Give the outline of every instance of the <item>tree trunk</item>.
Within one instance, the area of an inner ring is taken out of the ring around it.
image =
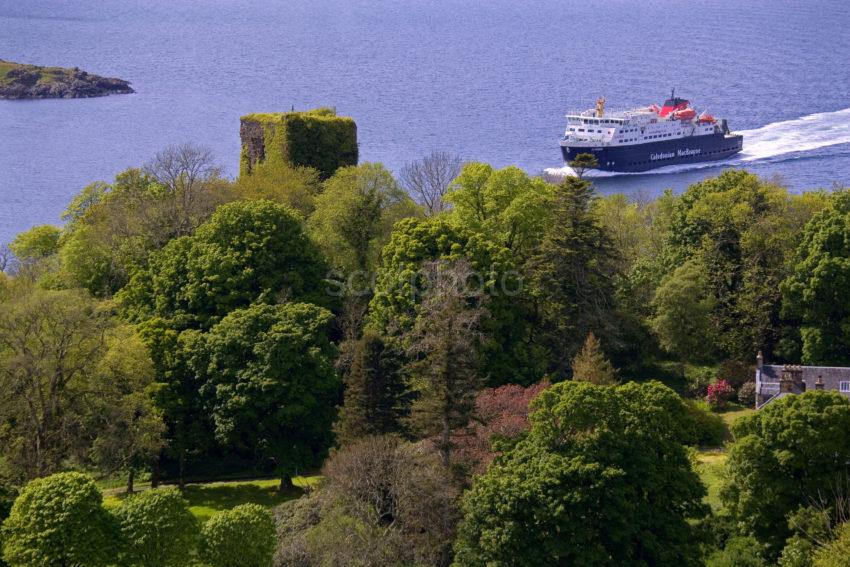
[[[447,415],[443,415],[442,420],[442,426],[440,446],[439,450],[442,463],[444,467],[448,468],[450,463],[451,437],[451,431]]]
[[[128,494],[133,494],[134,490],[134,482],[135,470],[131,468],[128,473],[128,476],[126,492]]]
[[[294,485],[291,477],[287,474],[281,475],[278,491],[279,494],[284,494],[294,489]]]
[[[181,492],[185,489],[185,479],[186,457],[186,449],[182,449],[181,448],[179,458],[178,486],[178,487]]]
[[[154,489],[158,488],[160,483],[160,457],[158,454],[154,462],[151,477],[151,488]]]

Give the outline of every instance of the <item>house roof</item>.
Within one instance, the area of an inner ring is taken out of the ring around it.
[[[837,390],[841,381],[850,381],[850,367],[805,366],[801,366],[802,372],[802,379],[810,389],[813,386],[820,375],[826,389],[835,389]],[[761,380],[766,381],[779,381],[782,375],[784,365],[763,365]]]

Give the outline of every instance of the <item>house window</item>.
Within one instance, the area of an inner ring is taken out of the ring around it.
[[[850,393],[850,381],[840,381],[839,386],[839,391],[843,393]]]

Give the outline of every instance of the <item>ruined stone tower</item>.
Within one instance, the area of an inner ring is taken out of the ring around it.
[[[322,108],[304,112],[266,113],[251,114],[241,117],[240,124],[241,151],[240,162],[240,175],[249,175],[264,164],[286,164],[291,166],[312,167],[318,170],[322,178],[329,178],[338,168],[358,164],[357,125],[352,118],[337,116],[334,109]]]

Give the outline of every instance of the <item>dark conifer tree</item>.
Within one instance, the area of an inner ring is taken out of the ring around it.
[[[408,404],[407,390],[402,373],[403,357],[399,350],[386,342],[382,336],[374,331],[366,330],[362,338],[350,342],[347,367],[344,371],[345,395],[336,426],[337,440],[343,446],[363,436],[402,432],[401,419],[407,414]]]
[[[528,263],[529,284],[546,345],[551,353],[551,371],[563,375],[568,371],[571,359],[591,330],[596,331],[610,346],[617,343],[614,316],[614,278],[617,268],[617,254],[608,235],[592,210],[593,188],[589,182],[571,176],[556,190],[552,223]]]

